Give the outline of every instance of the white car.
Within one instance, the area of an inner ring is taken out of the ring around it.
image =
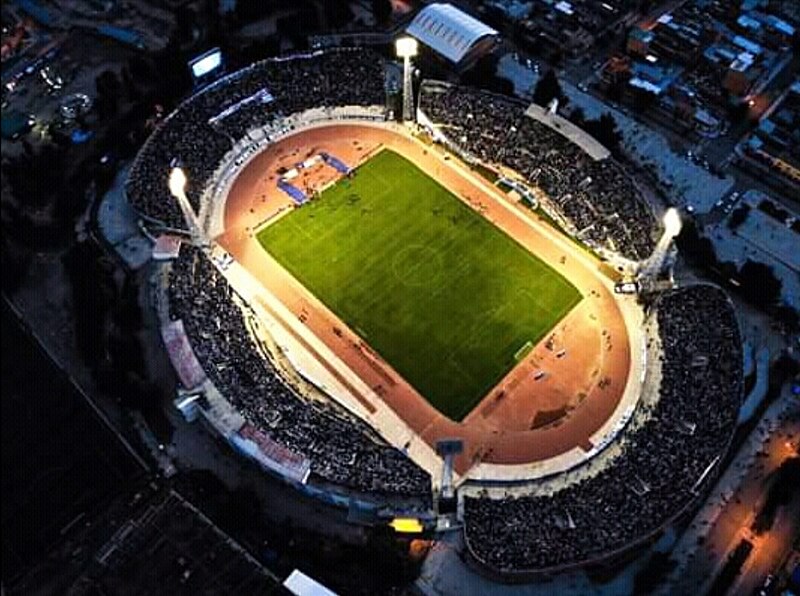
[[[635,294],[639,291],[639,287],[638,283],[634,281],[635,282],[620,282],[614,285],[614,292],[620,294]]]

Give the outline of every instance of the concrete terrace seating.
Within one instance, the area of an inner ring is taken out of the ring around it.
[[[167,181],[171,160],[178,159],[186,170],[189,181],[187,193],[194,208],[198,210],[200,197],[226,152],[232,148],[231,139],[240,139],[252,127],[314,107],[367,106],[385,103],[383,58],[367,50],[360,49],[356,51],[336,50],[262,61],[227,76],[187,99],[154,131],[141,150],[132,167],[126,185],[127,198],[141,214],[175,229],[183,229],[185,225],[179,207],[169,194]],[[265,90],[273,98],[267,102],[262,99],[243,103],[240,109],[212,124],[208,121],[236,104]]]
[[[701,285],[670,291],[661,297],[656,307],[663,348],[663,375],[659,401],[655,404],[650,420],[627,437],[622,454],[596,476],[563,489],[553,495],[495,500],[487,498],[465,498],[465,534],[473,556],[486,567],[501,573],[525,572],[580,564],[612,554],[654,534],[693,502],[701,476],[726,452],[734,431],[743,389],[741,340],[735,314],[724,293],[715,287]],[[710,359],[697,359],[697,355],[707,355]]]
[[[653,237],[657,226],[650,210],[631,180],[612,158],[595,161],[561,134],[525,115],[526,105],[518,100],[466,87],[454,86],[432,81],[424,83],[420,95],[420,108],[449,140],[487,164],[501,164],[514,170],[547,193],[560,211],[587,240],[634,260],[645,259],[654,249]]]
[[[252,424],[266,432],[272,439],[309,458],[312,462],[311,474],[330,483],[363,492],[419,498],[425,502],[430,501],[431,477],[399,451],[380,440],[367,425],[333,402],[323,403],[301,398],[285,383],[259,351],[246,328],[242,310],[233,301],[233,292],[225,279],[199,250],[185,244],[171,271],[169,287],[170,317],[182,320],[198,359],[217,388]]]

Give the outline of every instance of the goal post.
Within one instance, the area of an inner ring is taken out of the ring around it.
[[[529,340],[524,344],[515,352],[514,357],[515,362],[519,362],[527,356],[532,350],[534,346],[532,341]]]

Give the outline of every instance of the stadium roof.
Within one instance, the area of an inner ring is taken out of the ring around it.
[[[454,63],[459,63],[475,44],[484,37],[497,35],[498,32],[480,21],[451,5],[442,3],[435,3],[427,6],[420,11],[406,29],[407,33],[446,58]]]

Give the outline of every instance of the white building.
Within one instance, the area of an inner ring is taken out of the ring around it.
[[[494,47],[498,37],[498,32],[484,23],[450,4],[442,3],[434,3],[423,8],[407,27],[406,33],[415,38],[423,45],[433,50],[434,52],[459,68],[466,68]]]

